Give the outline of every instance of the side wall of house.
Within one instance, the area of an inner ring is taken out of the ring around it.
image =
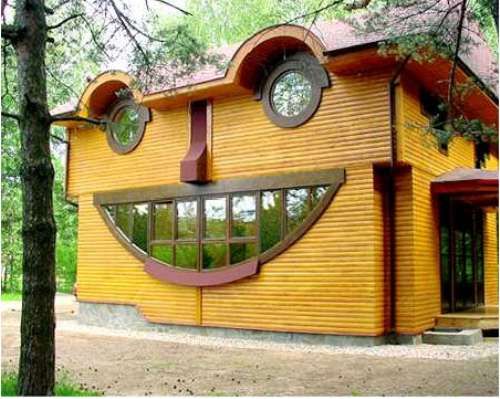
[[[475,152],[473,144],[463,139],[455,139],[449,144],[448,156],[438,152],[436,140],[423,132],[422,127],[428,125],[428,120],[421,112],[419,96],[419,88],[411,76],[404,75],[397,90],[397,99],[398,161],[412,171],[399,175],[396,221],[398,227],[397,252],[397,309],[398,315],[397,328],[399,333],[412,334],[418,333],[434,325],[434,317],[440,313],[441,302],[440,295],[439,224],[438,203],[431,195],[431,181],[441,174],[458,167],[474,167]],[[495,273],[492,261],[493,247],[490,216],[488,216],[488,235],[484,246],[488,248],[485,253],[488,273],[486,280],[488,295],[493,301],[493,288],[498,282],[498,277]],[[489,168],[496,163],[492,158],[489,162]]]
[[[498,235],[497,212],[486,212],[484,220],[484,269],[485,289],[485,305],[494,306],[498,306],[499,302],[498,293],[498,285],[499,271],[498,266],[499,262],[498,253]]]
[[[261,104],[249,96],[213,100],[212,173],[213,179],[220,179],[332,168],[346,168],[347,178],[330,207],[306,235],[284,253],[262,267],[261,272],[254,277],[222,286],[201,289],[174,285],[155,280],[143,271],[142,264],[130,255],[112,236],[92,203],[93,192],[121,189],[127,189],[179,182],[179,163],[187,149],[187,106],[155,113],[140,145],[128,155],[116,155],[108,146],[105,135],[98,130],[75,130],[70,133],[71,150],[69,173],[69,194],[79,199],[78,293],[81,301],[131,304],[137,306],[147,319],[153,322],[341,334],[378,335],[384,332],[384,270],[380,229],[380,204],[374,196],[373,162],[388,162],[390,153],[389,126],[389,108],[387,90],[388,73],[374,73],[369,75],[346,77],[332,76],[332,88],[325,90],[322,103],[316,115],[305,125],[294,129],[281,129],[270,122],[263,112]]]

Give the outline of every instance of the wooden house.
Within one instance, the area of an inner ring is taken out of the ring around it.
[[[390,334],[414,337],[464,310],[493,308],[497,320],[478,318],[478,323],[498,322],[498,218],[498,149],[477,145],[460,137],[445,143],[424,132],[437,115],[434,98],[445,95],[450,62],[440,58],[428,63],[407,62],[379,54],[377,47],[382,37],[358,38],[344,23],[322,23],[321,34],[296,25],[274,26],[257,33],[239,45],[224,49],[230,61],[226,69],[208,68],[174,85],[141,91],[131,76],[119,71],[106,71],[89,83],[75,108],[56,110],[59,115],[90,117],[109,121],[105,129],[75,121],[60,122],[68,129],[67,197],[79,206],[77,290],[82,316],[126,305],[148,323],[246,330],[357,337],[378,343]],[[480,47],[459,62],[456,81],[477,80],[461,105],[464,116],[497,127],[498,97],[482,80],[488,67],[489,51]]]

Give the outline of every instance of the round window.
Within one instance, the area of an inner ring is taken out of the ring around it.
[[[107,128],[107,133],[108,143],[114,151],[120,154],[124,154],[133,150],[140,142],[144,134],[145,125],[150,119],[150,113],[148,109],[142,106],[138,105],[131,99],[127,99],[116,103],[112,108],[109,114]]]
[[[295,71],[288,71],[277,78],[273,84],[271,91],[271,100],[274,111],[285,117],[293,117],[299,115],[307,108],[312,99],[312,84],[302,73]]]
[[[263,101],[264,110],[270,119],[277,125],[281,127],[295,127],[304,123],[312,117],[318,108],[322,98],[322,89],[329,86],[328,74],[313,56],[307,53],[297,53],[289,58],[284,62],[275,67],[265,82],[260,92],[260,97]]]

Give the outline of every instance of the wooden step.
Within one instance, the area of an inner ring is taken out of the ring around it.
[[[483,308],[473,309],[461,312],[441,314],[436,317],[436,327],[441,328],[479,329],[486,330],[499,328],[499,322],[498,307],[481,307]]]

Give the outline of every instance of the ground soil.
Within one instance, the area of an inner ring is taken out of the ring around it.
[[[60,374],[69,374],[72,380],[90,389],[98,390],[107,395],[228,395],[235,396],[292,395],[315,396],[331,395],[378,396],[408,395],[415,396],[431,395],[462,396],[466,395],[483,396],[498,396],[498,358],[494,356],[473,360],[442,360],[395,358],[338,354],[324,354],[276,350],[256,350],[200,346],[131,338],[87,334],[67,331],[57,331],[57,366]],[[14,370],[18,362],[20,310],[14,306],[2,307],[2,370]],[[75,318],[74,309],[58,308],[58,320]]]

